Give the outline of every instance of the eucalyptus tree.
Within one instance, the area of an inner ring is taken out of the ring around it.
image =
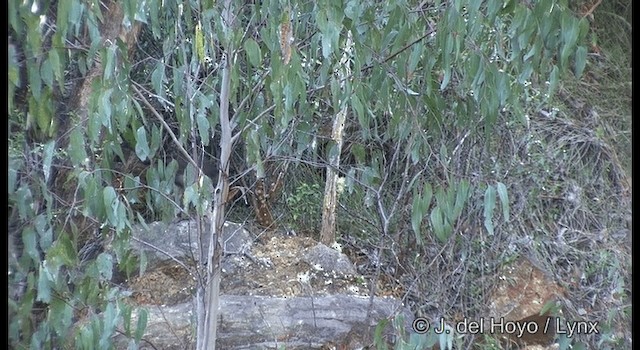
[[[119,288],[109,283],[116,268],[128,274],[139,268],[128,247],[132,226],[157,218],[169,220],[179,213],[210,222],[211,232],[199,232],[204,244],[197,255],[196,329],[198,349],[215,348],[221,257],[219,239],[231,187],[239,179],[229,168],[233,151],[242,147],[247,168],[257,181],[254,197],[257,219],[264,227],[274,224],[267,199],[274,173],[273,159],[298,160],[321,150],[328,159],[322,241],[335,242],[336,177],[347,177],[348,190],[358,186],[366,191],[365,201],[377,211],[380,247],[385,247],[394,220],[408,196],[416,241],[422,242],[426,223],[440,241],[448,239],[467,199],[470,183],[456,178],[436,189],[421,176],[427,167],[423,157],[435,148],[429,142],[452,122],[470,126],[481,125],[488,136],[500,113],[526,123],[525,97],[534,89],[552,95],[562,72],[572,69],[578,76],[585,67],[587,49],[582,45],[587,23],[574,17],[564,1],[357,1],[295,2],[280,0],[257,2],[234,1],[92,1],[72,0],[55,2],[9,1],[9,122],[12,129],[9,177],[10,220],[14,247],[11,260],[10,345],[52,349],[73,338],[77,347],[107,348],[120,320],[134,347],[139,343],[145,328],[144,311],[135,326],[131,325],[131,309],[123,300]],[[214,153],[219,175],[213,180],[202,172],[206,152]],[[132,158],[149,167],[144,175],[126,169]],[[323,141],[320,130],[330,125],[331,137]],[[176,191],[175,176],[182,176],[183,191]],[[348,146],[343,143],[350,132],[355,138]],[[492,212],[488,212],[486,228],[490,230]],[[186,159],[184,170],[175,159]],[[505,189],[497,187],[503,200]],[[340,161],[348,154],[349,164]]]

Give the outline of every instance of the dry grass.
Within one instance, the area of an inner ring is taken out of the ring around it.
[[[463,216],[455,228],[455,237],[443,245],[427,234],[427,243],[420,248],[412,241],[409,215],[399,218],[395,228],[404,239],[390,248],[384,271],[400,280],[406,302],[418,316],[455,320],[464,317],[479,318],[487,314],[488,299],[496,283],[498,269],[523,255],[534,261],[566,291],[561,303],[563,315],[567,320],[598,320],[600,334],[582,334],[573,339],[573,345],[581,341],[589,348],[611,349],[630,348],[632,339],[631,326],[631,71],[630,21],[630,6],[615,2],[600,4],[593,14],[593,40],[600,52],[591,54],[584,76],[579,79],[569,77],[564,80],[556,97],[539,107],[529,107],[528,125],[514,124],[507,114],[501,117],[490,140],[485,139],[482,132],[469,134],[452,128],[439,140],[454,156],[448,163],[431,153],[430,164],[435,164],[428,177],[434,186],[451,178],[469,179],[474,189]],[[483,197],[485,185],[499,181],[507,185],[511,204],[511,219],[508,223],[498,220],[494,236],[488,236],[483,226]],[[364,251],[374,251],[376,239],[363,243]],[[465,347],[471,347],[475,340],[467,335],[462,341]]]

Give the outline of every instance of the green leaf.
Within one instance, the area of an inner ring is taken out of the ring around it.
[[[451,78],[452,70],[450,66],[448,65],[447,65],[444,70],[444,73],[442,81],[440,85],[440,90],[442,91],[447,87],[449,83]]]
[[[152,158],[159,149],[161,145],[162,139],[162,129],[156,124],[155,123],[152,127],[152,131],[150,149],[150,157]]]
[[[72,324],[73,318],[73,307],[65,300],[58,298],[53,298],[49,307],[51,315],[55,315],[56,316],[51,318],[51,325],[53,329],[59,336],[64,337],[69,331]]]
[[[175,102],[176,109],[176,113],[182,112],[185,107],[181,107],[179,103],[183,98],[180,94],[182,94],[184,90],[184,77],[185,65],[177,67],[173,67],[172,71],[173,73],[173,92],[175,96],[176,101]],[[181,120],[177,114],[176,118],[179,122]]]
[[[419,244],[423,243],[420,233],[420,227],[424,218],[425,217],[430,206],[433,194],[431,185],[428,183],[426,183],[423,188],[422,195],[416,194],[414,198],[414,204],[412,208],[412,225],[417,238]]]
[[[26,227],[22,232],[22,236],[23,248],[24,254],[28,255],[32,260],[36,264],[40,262],[40,256],[38,251],[37,242],[37,235],[35,231],[34,231],[32,227]]]
[[[398,25],[398,30],[397,34],[393,39],[393,45],[391,48],[391,52],[397,52],[403,49],[409,40],[410,36],[414,33],[414,28],[410,25],[406,23]],[[404,12],[399,7],[395,12],[397,12],[400,18],[405,16],[400,13]],[[400,21],[403,22],[405,21],[405,18],[401,18]]]
[[[113,258],[111,254],[104,252],[97,257],[96,261],[98,270],[102,279],[103,280],[107,281],[111,280],[112,276],[113,262]]]
[[[532,57],[540,55],[540,52],[543,46],[542,42],[540,41],[535,41],[529,50],[523,57],[523,62],[527,62]]]
[[[447,235],[442,210],[440,206],[436,206],[431,212],[430,216],[430,220],[432,228],[435,234],[437,239],[444,243],[445,243],[448,238]]]
[[[510,220],[510,208],[507,188],[506,187],[503,183],[499,182],[497,184],[497,191],[500,199],[503,212],[503,218],[505,222],[509,222]]]
[[[73,243],[70,238],[67,234],[63,234],[58,237],[51,248],[47,252],[47,256],[55,256],[59,263],[68,266],[72,266],[77,263],[78,257],[75,249]]]
[[[20,170],[20,168],[13,166],[11,159],[9,162],[8,175],[8,194],[10,199],[14,192],[15,194],[18,177],[18,170]]]
[[[472,88],[474,87],[476,78],[478,74],[478,72],[480,68],[481,58],[477,55],[472,55],[466,62],[466,75],[469,77],[473,77]]]
[[[475,75],[471,86],[473,94],[473,98],[477,101],[479,101],[481,97],[481,92],[482,84],[484,83],[485,79],[485,66],[479,62],[478,61],[479,65]]]
[[[68,18],[62,19],[72,25],[72,29],[74,30],[73,35],[78,36],[80,35],[80,30],[82,26],[82,20],[83,12],[85,12],[86,8],[82,2],[78,1],[68,1],[71,5]]]
[[[356,20],[358,18],[362,15],[360,1],[354,0],[349,0],[346,5],[344,11],[346,17],[352,20]]]
[[[136,342],[140,342],[146,328],[148,319],[148,312],[146,309],[142,308],[138,310],[138,317],[136,329],[135,334],[135,338]]]
[[[331,162],[332,162],[339,157],[340,153],[338,152],[338,148],[336,143],[334,142],[336,141],[330,140],[327,146],[329,147],[327,154],[327,159]]]
[[[57,49],[52,49],[49,53],[49,59],[56,79],[59,83],[61,90],[64,86],[64,74],[65,68],[60,60],[60,56]]]
[[[101,330],[101,336],[99,342],[99,348],[104,349],[110,349],[111,339],[113,333],[118,319],[118,313],[117,309],[113,303],[108,303],[106,308],[102,315],[103,316],[102,321],[103,326]]]
[[[87,137],[91,140],[92,140],[96,143],[98,143],[100,139],[100,134],[102,123],[102,119],[100,115],[98,114],[91,114],[93,115],[89,115],[88,119],[87,130]]]
[[[494,186],[489,185],[486,190],[484,196],[484,225],[487,230],[489,235],[494,235],[494,228],[492,220],[495,207],[496,194],[496,190]]]
[[[50,131],[52,122],[51,102],[51,90],[47,87],[41,94],[41,99],[36,99],[32,97],[29,100],[29,111],[36,120],[37,125],[40,130],[44,132]]]
[[[574,50],[579,36],[580,30],[580,25],[578,20],[572,15],[567,11],[564,11],[561,16],[561,26],[563,41],[564,41],[561,52],[560,59],[560,65],[564,70],[567,66],[568,59]]]
[[[164,70],[165,68],[163,60],[159,60],[156,67],[151,75],[151,82],[155,92],[162,97],[165,95],[164,86],[163,84],[165,79],[165,72]]]
[[[210,125],[208,119],[203,115],[198,115],[196,120],[198,128],[199,135],[201,140],[204,146],[208,146]]]
[[[501,6],[505,5],[503,1],[488,1],[486,7],[487,5],[487,11],[486,9],[487,17],[487,23],[494,23],[496,17],[498,13],[498,11],[502,10]]]
[[[474,18],[477,14],[482,2],[484,1],[480,0],[471,0],[469,1],[468,10],[469,16],[472,18]]]
[[[21,33],[22,31],[22,21],[18,19],[20,17],[19,12],[20,2],[16,1],[9,1],[8,4],[8,21],[11,26],[16,33]]]
[[[132,23],[135,18],[135,21],[141,22],[147,25],[149,24],[147,18],[147,12],[148,10],[144,4],[148,4],[148,2],[145,2],[133,1],[134,4],[136,4],[134,18],[132,18]],[[150,5],[154,7],[154,4]]]
[[[573,350],[584,350],[588,349],[584,342],[579,341],[572,345],[571,348]]]
[[[354,93],[351,97],[351,106],[355,112],[361,127],[364,129],[368,129],[369,127],[369,120],[368,115],[364,112],[364,107],[359,97],[355,94]]]
[[[19,67],[16,49],[14,45],[8,45],[8,76],[9,86],[20,87],[21,85],[20,77],[19,72]],[[10,97],[13,97],[13,94],[9,94]],[[11,108],[8,109],[11,111]]]
[[[55,148],[55,140],[52,140],[45,144],[43,152],[43,172],[45,177],[45,181],[48,181],[51,173],[51,166],[53,158],[53,156]]]
[[[342,30],[342,25],[341,21],[338,17],[344,14],[329,5],[328,7],[324,8],[317,12],[316,17],[316,23],[322,34],[321,38],[322,52],[324,58],[328,59],[338,47],[340,31]]]
[[[159,6],[149,6],[149,13],[151,21],[151,26],[152,32],[154,36],[156,39],[160,38],[160,25],[159,27],[160,22],[158,18],[158,14],[161,7]]]
[[[126,23],[130,23],[135,19],[136,13],[136,5],[137,1],[133,0],[126,0],[121,3],[123,3],[124,11],[124,22]]]
[[[69,16],[71,4],[74,3],[71,1],[60,1],[57,3],[56,20],[56,31],[60,33],[63,38],[67,36],[67,32],[69,23]],[[75,22],[70,22],[73,23]]]
[[[17,204],[19,216],[22,219],[30,218],[33,213],[32,202],[33,204],[33,197],[31,191],[28,187],[20,187],[16,192],[14,197],[17,199]]]
[[[51,63],[49,59],[46,59],[42,64],[40,68],[40,75],[42,79],[42,80],[46,85],[47,87],[52,88],[54,83],[53,80],[53,70],[51,66]]]
[[[351,149],[351,153],[352,153],[355,159],[357,164],[363,164],[365,161],[366,153],[363,145],[359,143],[357,143],[352,145]]]
[[[423,189],[422,202],[421,204],[425,210],[430,206],[433,195],[433,192],[432,187],[430,183],[426,183]]]
[[[132,310],[131,306],[124,304],[122,306],[121,304],[122,310],[122,316],[123,322],[122,322],[124,329],[124,335],[129,338],[131,337],[131,316]]]
[[[94,348],[94,335],[92,329],[88,326],[86,325],[80,329],[79,339],[78,343],[82,345],[78,348],[85,349],[89,349]]]
[[[60,336],[64,338],[72,324],[73,313],[74,309],[67,301],[60,298],[52,298],[50,306],[50,315],[54,315],[56,316],[51,318],[51,324],[54,331]]]
[[[81,128],[76,127],[72,130],[69,141],[69,147],[68,152],[73,164],[73,165],[77,166],[83,164],[88,161],[88,157],[85,148],[84,140],[84,136],[81,131]]]
[[[409,349],[432,349],[438,341],[437,334],[432,331],[425,334],[420,334],[412,332],[409,338],[409,343],[412,347]]]
[[[551,312],[551,315],[557,315],[558,310],[558,306],[555,300],[551,299],[545,303],[539,313],[540,317],[548,313],[549,312]]]
[[[462,180],[457,184],[455,204],[453,209],[455,218],[453,219],[457,219],[461,214],[465,204],[469,196],[470,183],[466,180]]]
[[[27,60],[27,68],[29,84],[29,88],[35,100],[40,100],[41,96],[41,87],[42,89],[41,83],[42,81],[40,75],[40,71],[39,67],[35,61],[31,60]]]
[[[580,78],[582,75],[587,62],[587,57],[588,51],[586,47],[585,46],[581,46],[577,48],[575,55],[574,69],[574,73],[577,78]]]
[[[183,194],[183,207],[188,208],[190,204],[192,204],[197,205],[198,201],[198,196],[197,191],[195,187],[195,184],[191,184],[191,185],[186,187]],[[186,180],[186,175],[185,177],[185,182]],[[186,186],[186,181],[185,184]]]
[[[557,88],[559,80],[560,71],[558,67],[559,66],[554,65],[551,72],[549,79],[548,97],[552,97],[553,96]]]
[[[445,192],[444,188],[440,187],[439,187],[435,195],[437,204],[443,214],[447,214],[449,213],[453,210],[451,206],[454,205],[450,202],[449,198],[450,190]]]
[[[440,349],[445,349],[450,350],[454,349],[453,346],[453,333],[450,329],[449,331],[445,331],[439,334],[439,345]]]
[[[500,106],[504,106],[508,98],[511,94],[510,88],[508,82],[507,83],[508,75],[505,73],[498,73],[496,78],[496,82],[495,89],[497,93]]]
[[[135,138],[136,142],[135,151],[140,160],[145,161],[149,157],[150,153],[149,145],[148,145],[145,128],[142,126],[137,129]]]
[[[245,41],[244,47],[250,62],[252,66],[257,67],[261,66],[262,56],[261,51],[259,46],[255,40],[250,38]]]
[[[113,44],[106,49],[106,59],[104,65],[104,72],[103,77],[104,81],[108,81],[112,79],[113,74],[115,71],[116,56],[116,52],[117,46]]]
[[[422,159],[423,155],[422,147],[420,142],[414,142],[411,146],[410,156],[413,164],[415,165],[416,164]]]
[[[39,214],[35,219],[35,224],[36,230],[38,234],[39,240],[39,245],[41,250],[45,251],[49,249],[52,243],[53,239],[53,232],[52,228],[48,224],[48,220],[45,214]]]
[[[378,170],[377,169],[377,164],[373,164],[373,166],[365,166],[362,174],[361,181],[366,185],[373,186],[377,186],[379,183],[380,179],[380,175]],[[374,161],[371,163],[375,163],[375,159]]]
[[[383,338],[383,334],[384,330],[389,322],[389,320],[387,319],[383,319],[378,322],[378,323],[374,331],[374,345],[376,349],[381,350],[387,350],[388,346],[386,342],[385,342]]]
[[[112,110],[112,105],[111,96],[113,92],[113,89],[108,89],[102,92],[100,100],[101,102],[101,107],[100,111],[101,121],[102,125],[106,127],[109,133],[113,133],[111,120]],[[93,142],[98,142],[99,140],[92,139]]]
[[[525,84],[529,79],[531,76],[533,72],[533,67],[531,63],[532,62],[525,62],[521,73],[518,78],[518,82],[521,84]]]
[[[119,221],[123,218],[118,217],[118,213],[117,209],[120,204],[115,190],[112,186],[106,186],[103,191],[103,200],[104,206],[108,220],[112,226],[116,227],[119,225]]]
[[[422,221],[426,213],[422,205],[422,201],[419,195],[415,193],[413,200],[412,210],[411,215],[411,222],[413,230],[415,234],[416,240],[419,245],[422,245],[421,228]]]
[[[51,287],[52,283],[48,276],[48,273],[45,271],[46,269],[42,263],[39,268],[38,279],[37,292],[37,296],[36,300],[41,301],[48,304],[51,300]]]

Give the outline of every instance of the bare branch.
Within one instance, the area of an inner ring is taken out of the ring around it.
[[[142,101],[151,111],[154,115],[161,123],[167,132],[168,132],[177,148],[195,168],[199,170],[200,174],[202,174],[202,170],[189,154],[184,148],[178,139],[164,119],[159,113],[149,102],[135,84],[131,86]]]

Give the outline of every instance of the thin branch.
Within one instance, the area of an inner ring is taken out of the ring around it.
[[[591,15],[595,10],[602,2],[602,0],[598,0],[591,8],[582,15],[582,18],[586,17]]]
[[[153,93],[147,89],[141,84],[135,81],[132,81],[133,84],[147,94],[156,98],[161,101],[161,102],[166,104],[173,108],[175,108],[175,104],[172,102],[154,93]]]
[[[184,268],[188,271],[192,271],[191,270],[188,266],[168,252],[150,243],[133,236],[132,235],[131,239],[139,243],[147,246],[161,253],[177,263],[179,265]]]
[[[136,85],[132,85],[132,87],[136,93],[140,98],[147,108],[149,108],[156,118],[160,121],[167,132],[168,132],[179,151],[186,157],[187,161],[193,165],[197,169],[198,169],[200,174],[202,174],[202,170],[194,160],[184,148],[178,139],[164,119],[159,113],[149,102]]]
[[[239,113],[243,110],[244,106],[248,101],[251,96],[255,96],[255,93],[259,90],[261,90],[264,85],[266,79],[270,72],[268,69],[256,85],[252,90],[250,94],[247,94],[240,103],[235,109],[235,112],[231,118],[231,126],[233,130],[237,124],[237,120],[239,117]]]
[[[421,41],[428,36],[435,32],[434,28],[430,28],[426,33],[417,39],[406,45],[402,48],[400,49],[396,52],[388,56],[381,61],[376,63],[380,64],[385,63],[386,63],[391,60],[417,43]],[[369,69],[373,68],[374,64],[373,63],[363,67],[359,72],[363,72]],[[347,78],[351,78],[351,75],[350,77]]]
[[[394,53],[388,56],[381,61],[374,63],[368,65],[360,69],[360,74],[374,67],[375,64],[381,64],[386,63],[394,58],[398,55],[410,48],[417,43],[421,41],[428,36],[436,32],[434,28],[429,28],[429,30],[423,35],[417,39],[408,44]],[[306,91],[306,94],[310,94],[317,91],[321,90],[327,87],[327,85],[320,86],[314,87]],[[353,73],[341,79],[340,82],[352,79],[355,73]]]
[[[231,143],[233,146],[241,134],[245,131],[252,125],[256,125],[256,121],[258,120],[270,112],[275,108],[275,104],[267,108],[262,112],[255,118],[247,122],[243,129],[231,137]]]

